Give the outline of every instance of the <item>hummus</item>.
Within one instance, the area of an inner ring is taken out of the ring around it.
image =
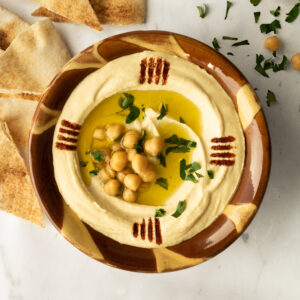
[[[88,76],[75,88],[64,107],[55,129],[53,145],[53,158],[55,177],[59,189],[65,201],[82,220],[101,233],[121,243],[139,247],[151,248],[172,246],[192,237],[210,225],[223,211],[235,192],[243,170],[245,154],[244,136],[238,115],[230,98],[216,80],[204,70],[189,61],[159,52],[146,51],[116,59]],[[128,203],[118,197],[108,196],[100,185],[98,176],[89,176],[94,167],[88,151],[102,147],[106,142],[93,140],[93,131],[97,128],[111,123],[124,125],[127,130],[133,129],[139,131],[145,130],[149,136],[159,136],[164,140],[175,134],[179,137],[196,143],[196,147],[191,147],[189,152],[181,153],[172,152],[166,155],[166,167],[162,166],[157,158],[151,158],[156,170],[157,177],[164,178],[168,181],[168,190],[152,182],[146,191],[141,191],[135,203]],[[141,114],[133,123],[125,124],[127,112],[119,107],[119,99],[125,92],[134,96],[134,105],[140,108]],[[201,167],[197,172],[196,182],[185,180],[180,176],[180,162],[184,159],[189,164],[196,161]],[[172,216],[177,209],[179,201],[185,201],[186,207],[179,217]],[[162,103],[168,106],[168,111],[162,119],[158,119]],[[66,143],[72,146],[59,147],[62,132]],[[165,215],[154,218],[157,209],[165,210]],[[162,67],[158,67],[157,61],[163,61]],[[84,167],[79,163],[83,161],[87,163]]]

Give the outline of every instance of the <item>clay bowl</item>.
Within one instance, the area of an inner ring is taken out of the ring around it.
[[[168,32],[154,31],[137,31],[114,36],[106,39],[88,48],[69,61],[50,84],[41,101],[34,116],[30,139],[29,150],[30,171],[36,193],[48,217],[63,236],[80,250],[99,261],[118,268],[140,272],[164,272],[178,270],[198,264],[211,258],[233,243],[246,228],[255,215],[264,195],[269,175],[270,161],[270,150],[269,137],[265,119],[258,100],[246,79],[236,67],[222,55],[206,45],[196,40],[180,35]],[[224,211],[210,226],[190,239],[174,246],[165,248],[151,249],[140,248],[121,244],[96,231],[79,219],[66,204],[58,190],[54,177],[52,159],[52,143],[55,126],[60,112],[70,94],[79,82],[92,72],[104,66],[105,63],[122,56],[140,52],[145,50],[155,50],[177,55],[188,54],[187,59],[198,65],[214,76],[231,98],[242,120],[246,146],[246,155],[245,164],[240,183],[236,192]],[[245,122],[245,111],[250,109],[252,113]]]

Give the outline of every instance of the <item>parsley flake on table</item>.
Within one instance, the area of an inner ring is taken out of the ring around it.
[[[202,18],[206,18],[205,17],[207,13],[207,7],[204,3],[202,6],[197,6],[199,12],[199,16]]]
[[[166,104],[167,105],[162,104],[160,111],[160,114],[157,118],[157,120],[162,120],[165,115],[166,117],[166,115],[168,111],[168,105]]]
[[[154,217],[156,218],[163,217],[166,213],[165,209],[161,208],[157,209],[156,208],[155,215]]]
[[[223,19],[227,19],[229,10],[231,7],[233,3],[229,1],[227,1],[226,8],[225,18]]]
[[[160,177],[159,179],[158,177],[155,183],[156,184],[167,190],[168,190],[168,182],[166,178]]]
[[[267,99],[266,103],[267,101],[267,106],[269,106],[273,103],[277,102],[276,96],[275,95],[272,91],[268,90],[267,95]]]
[[[271,10],[270,12],[273,16],[278,17],[280,14],[280,9],[281,9],[279,5],[275,10]]]
[[[261,13],[259,12],[254,12],[254,15],[255,23],[258,23]]]
[[[297,3],[287,14],[287,16],[285,20],[286,22],[291,23],[298,17],[300,9],[300,3]]]
[[[252,5],[257,6],[260,2],[262,0],[250,0],[251,4],[254,4]]]
[[[214,38],[212,42],[212,44],[215,50],[218,51],[220,48],[219,44],[216,38]]]
[[[231,52],[227,52],[227,55],[233,56],[235,55]]]
[[[234,37],[227,36],[223,36],[222,39],[225,40],[238,40],[238,38]]]
[[[250,45],[248,40],[242,40],[244,41],[237,42],[231,45],[234,47],[236,47],[244,45]]]
[[[277,20],[272,21],[274,22],[262,24],[260,25],[260,29],[261,33],[265,33],[267,34],[273,31],[276,35],[277,31],[277,29],[281,29],[281,25],[279,21]]]
[[[175,218],[178,218],[184,211],[186,207],[186,200],[182,200],[184,201],[179,201],[177,207],[176,211],[171,215]]]

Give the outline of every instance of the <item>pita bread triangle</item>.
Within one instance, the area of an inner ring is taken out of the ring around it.
[[[81,24],[86,25],[101,32],[102,28],[101,25],[95,13],[95,12],[90,3],[89,0],[33,0],[49,10],[68,19],[69,20],[77,24]]]
[[[12,139],[7,126],[6,122],[0,122],[0,162],[1,160],[0,169],[0,209],[30,221],[43,227],[44,227],[42,212],[38,201],[35,195],[28,172],[26,168],[25,163]]]
[[[30,25],[18,16],[6,9],[0,6],[0,47],[3,51],[4,50],[8,47],[17,35],[29,27]]]

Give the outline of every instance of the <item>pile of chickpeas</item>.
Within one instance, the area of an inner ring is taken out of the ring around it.
[[[105,192],[109,195],[114,196],[121,196],[126,202],[135,202],[138,196],[138,192],[144,188],[142,187],[156,180],[156,176],[155,168],[153,164],[149,159],[149,157],[155,157],[162,152],[164,146],[164,142],[161,137],[156,136],[145,140],[144,143],[144,153],[142,154],[137,153],[135,146],[141,138],[141,134],[137,131],[133,130],[126,131],[124,126],[119,124],[112,124],[104,128],[96,128],[93,134],[93,138],[101,141],[106,140],[113,142],[111,147],[99,150],[103,151],[104,158],[103,162],[99,165],[99,176]],[[120,139],[120,141],[115,141]]]

